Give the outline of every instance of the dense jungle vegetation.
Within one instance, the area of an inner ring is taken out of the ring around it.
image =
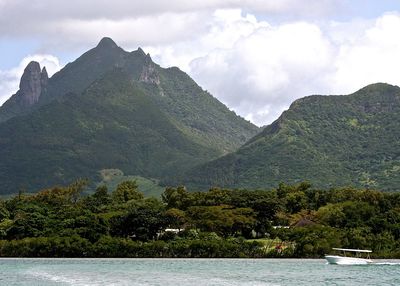
[[[381,83],[366,86],[353,94],[342,96],[327,96],[315,95],[298,99],[275,121],[237,150],[213,161],[195,167],[183,175],[182,183],[190,188],[206,189],[210,186],[253,189],[269,187],[277,187],[280,182],[295,184],[304,180],[312,182],[314,186],[324,189],[349,186],[398,192],[400,183],[400,87]]]
[[[81,180],[66,187],[57,187],[43,190],[35,194],[21,194],[0,201],[0,256],[51,257],[321,257],[335,247],[372,249],[375,257],[400,258],[400,193],[381,192],[376,190],[346,188],[325,190],[314,189],[306,182],[296,185],[280,184],[278,188],[271,190],[245,190],[211,189],[206,192],[189,192],[184,187],[166,188],[161,199],[144,197],[138,189],[135,181],[124,181],[109,193],[105,186],[98,187],[93,194],[83,194],[87,181]]]

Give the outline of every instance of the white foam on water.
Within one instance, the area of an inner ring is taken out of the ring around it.
[[[78,285],[76,280],[61,275],[57,275],[53,274],[43,271],[29,271],[26,273],[40,280],[50,281],[55,282],[67,284],[72,285]]]
[[[171,285],[190,286],[194,285],[199,286],[282,286],[279,284],[272,284],[265,282],[256,281],[240,282],[231,280],[227,280],[219,278],[209,278],[184,280],[185,279],[175,278],[175,279],[165,277],[162,279],[154,279],[150,281],[148,279],[144,280],[140,280],[135,283],[137,284],[128,284],[131,285],[149,286],[160,285]]]
[[[73,275],[55,273],[51,273],[44,271],[36,270],[32,270],[27,272],[28,275],[32,276],[36,279],[38,283],[44,283],[54,282],[61,285],[85,286],[98,286],[107,285],[111,286],[122,285],[130,285],[127,283],[113,283],[113,281],[108,281],[91,276],[87,276],[83,273],[79,273],[79,277],[73,277]]]
[[[373,263],[370,265],[400,265],[400,262],[378,262],[377,263]]]
[[[6,260],[0,261],[0,285],[24,286],[29,285],[52,286],[180,286],[278,286],[286,285],[295,286],[315,286],[338,283],[342,285],[362,286],[367,285],[400,285],[400,277],[398,276],[400,260],[375,260],[375,264],[355,267],[327,267],[322,260],[199,260],[178,260],[134,259],[129,260],[105,259],[74,259],[48,259],[46,260]]]

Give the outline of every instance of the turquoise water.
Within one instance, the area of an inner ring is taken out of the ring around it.
[[[374,265],[345,266],[327,265],[324,260],[284,259],[0,259],[0,285],[45,285],[148,285],[193,285],[197,286],[214,285],[335,285],[400,285],[400,261],[379,262]]]

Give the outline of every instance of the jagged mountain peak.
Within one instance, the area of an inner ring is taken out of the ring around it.
[[[139,59],[143,61],[143,63],[148,64],[154,64],[154,63],[149,53],[146,54],[142,48],[140,47],[138,47],[138,49],[131,52],[130,51],[130,55],[134,57],[135,58]]]
[[[141,47],[137,47],[139,48],[135,51],[133,51],[144,56],[146,56],[146,54],[142,48]]]
[[[47,89],[49,80],[47,72],[45,68],[41,69],[40,64],[35,61],[31,61],[25,68],[22,76],[20,80],[19,89],[16,93],[9,98],[0,108],[0,123],[20,114],[24,114],[30,111],[33,106],[37,106],[39,99]]]
[[[27,70],[21,85],[24,90],[42,89],[39,101],[33,106],[21,107],[22,91],[17,94],[0,109],[0,193],[13,192],[21,186],[33,191],[37,188],[72,181],[77,177],[85,177],[97,182],[99,171],[105,168],[118,168],[126,174],[138,175],[159,180],[168,180],[194,166],[218,157],[223,154],[235,150],[258,131],[257,127],[237,116],[219,101],[203,90],[185,73],[177,69],[164,69],[152,61],[151,57],[140,48],[131,52],[125,51],[109,38],[103,38],[96,47],[91,49],[72,62],[67,64],[47,81],[47,72],[37,63],[31,63]]]
[[[100,41],[97,46],[97,48],[118,48],[118,45],[109,37],[103,37]]]
[[[41,73],[42,71],[42,74],[48,78],[48,75],[46,67],[43,67]]]
[[[20,89],[18,95],[21,104],[29,106],[32,105],[38,101],[41,94],[42,90],[46,87],[48,79],[48,75],[46,69],[41,70],[40,64],[35,61],[31,61],[25,69],[20,81],[20,86],[19,84]]]
[[[105,61],[117,58],[125,57],[125,56],[130,53],[127,52],[115,43],[111,38],[107,37],[103,37],[96,46],[87,52],[82,55],[84,58],[87,54],[91,60],[95,59],[103,61]]]
[[[31,63],[30,61],[26,67],[25,66],[24,73],[29,72],[41,72],[41,68],[39,63],[36,61],[31,61]]]

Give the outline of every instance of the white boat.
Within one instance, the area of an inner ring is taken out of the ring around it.
[[[325,255],[325,259],[327,260],[329,264],[351,265],[362,264],[368,264],[373,262],[370,258],[369,254],[373,251],[370,250],[352,249],[337,248],[333,248],[333,250],[342,252],[342,255]],[[351,256],[347,256],[348,252],[353,254]],[[365,257],[361,257],[364,253]]]

